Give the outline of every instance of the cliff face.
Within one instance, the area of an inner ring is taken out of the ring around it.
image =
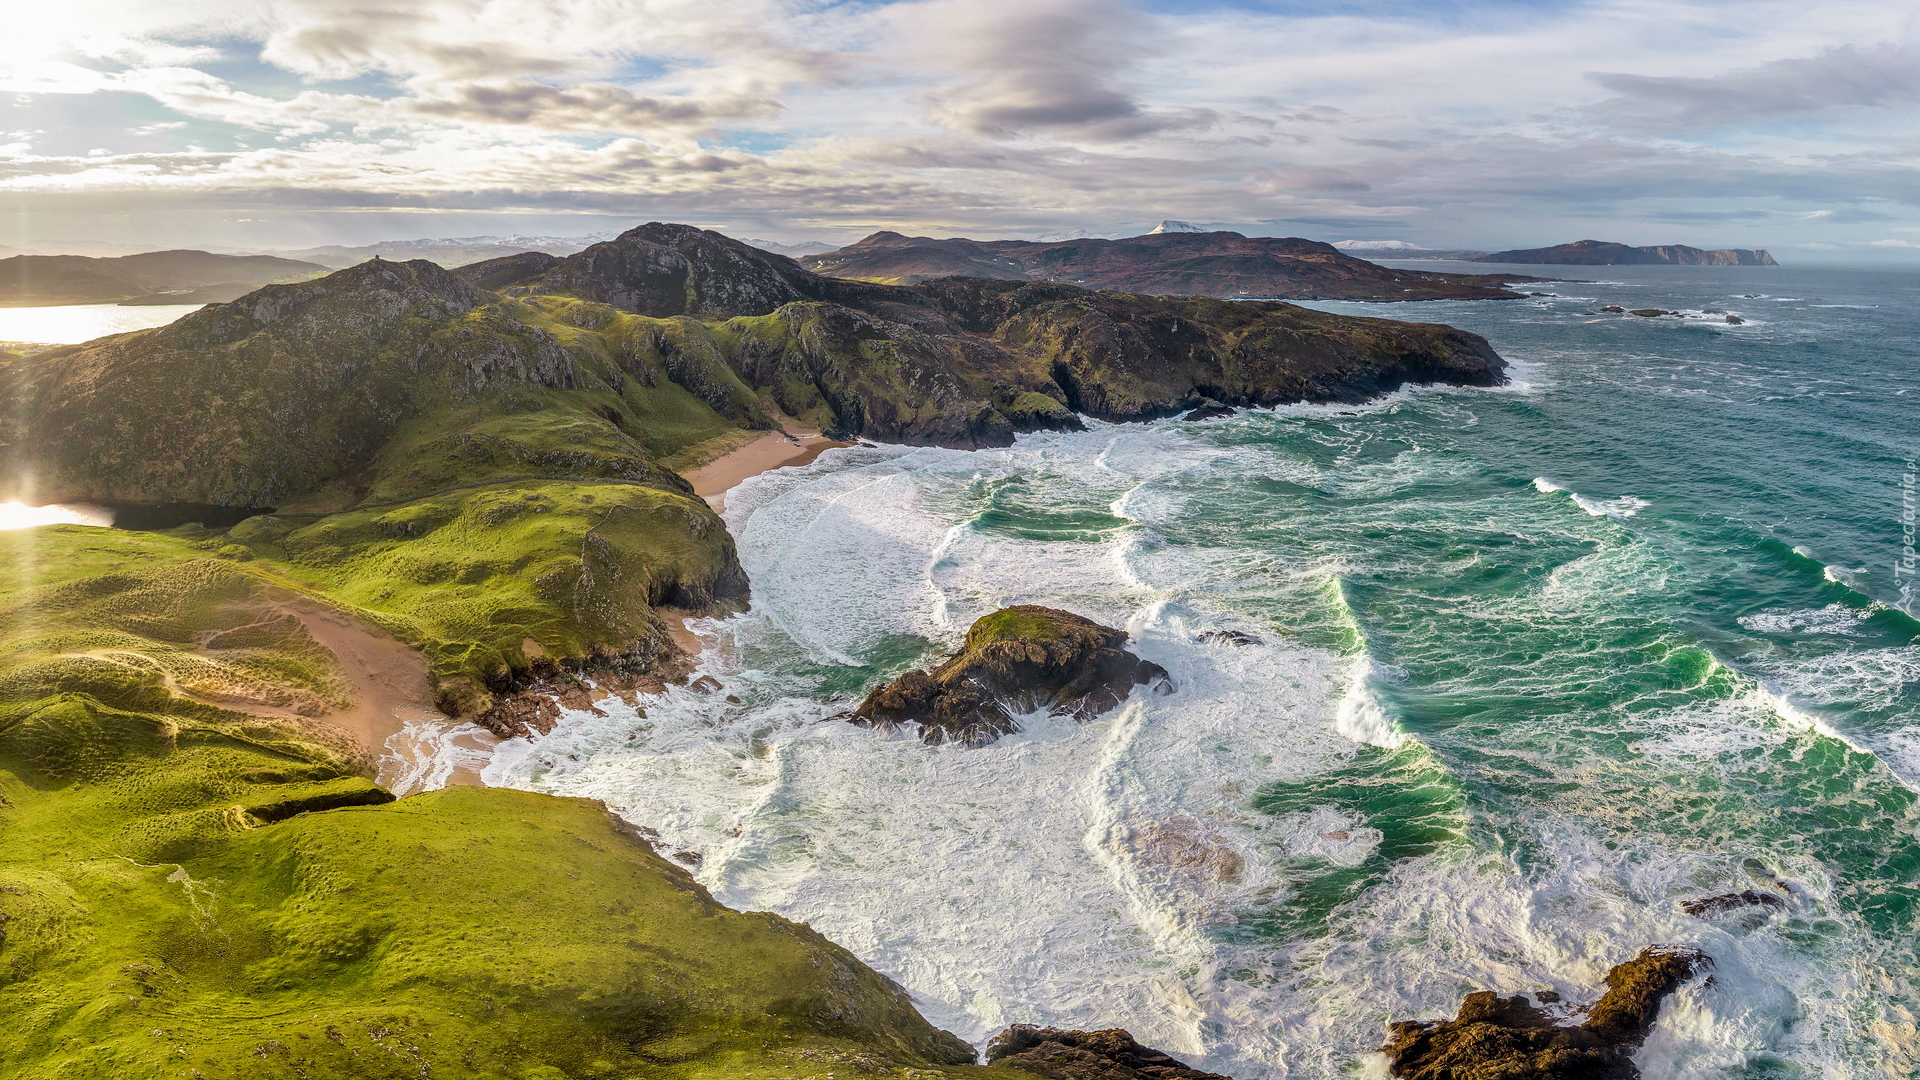
[[[1728,249],[1708,250],[1679,245],[1632,247],[1619,243],[1584,240],[1578,242],[1537,249],[1517,249],[1475,256],[1471,261],[1494,263],[1560,265],[1716,265],[1769,266],[1777,264],[1765,249]]]
[[[880,232],[845,248],[801,260],[818,274],[890,284],[910,285],[950,275],[1075,284],[1088,288],[1147,294],[1228,298],[1350,299],[1379,301],[1510,298],[1521,295],[1502,288],[1497,276],[1453,275],[1391,269],[1344,254],[1330,245],[1298,238],[1249,238],[1233,232],[1161,232],[1119,240],[1083,239],[1053,242],[945,240]]]
[[[1004,278],[954,277],[903,288],[806,274],[795,263],[711,233],[648,224],[507,289],[513,295],[556,293],[599,299],[634,313],[708,311],[734,306],[740,316],[720,326],[711,346],[744,380],[793,414],[818,416],[839,434],[966,448],[1007,444],[1017,432],[1076,425],[1072,411],[1119,421],[1154,418],[1190,409],[1207,397],[1234,405],[1269,405],[1292,400],[1357,401],[1407,383],[1435,381],[1491,386],[1504,380],[1504,364],[1479,337],[1444,327],[1327,315],[1283,304],[1130,295]],[[736,277],[731,267],[757,260],[764,265]],[[1151,239],[1176,243],[1193,237],[1169,234]]]

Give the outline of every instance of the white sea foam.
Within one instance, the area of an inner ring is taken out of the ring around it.
[[[387,739],[378,766],[378,782],[399,797],[445,787],[459,774],[477,778],[491,760],[498,741],[491,733],[473,723],[457,723],[439,718],[406,721],[402,729]]]
[[[1363,656],[1354,666],[1346,692],[1338,704],[1336,714],[1336,729],[1344,736],[1357,742],[1389,749],[1399,746],[1407,738],[1386,711],[1373,687],[1374,667],[1370,659]]]
[[[1570,490],[1544,477],[1536,477],[1532,482],[1535,489],[1543,494],[1565,493],[1574,504],[1591,516],[1623,520],[1631,518],[1650,504],[1645,500],[1635,496],[1627,495],[1607,500],[1595,499]]]
[[[1857,635],[1862,612],[1842,604],[1835,603],[1819,609],[1805,610],[1774,610],[1739,617],[1737,621],[1744,627],[1758,632],[1780,634],[1796,634]]]

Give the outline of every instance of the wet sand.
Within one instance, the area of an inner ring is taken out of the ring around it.
[[[378,770],[377,781],[404,796],[414,785],[394,782],[409,772],[418,772],[421,762],[406,759],[436,752],[435,742],[452,739],[469,753],[455,755],[441,781],[449,785],[481,785],[478,769],[495,740],[474,726],[445,718],[434,708],[427,660],[423,654],[379,630],[307,596],[287,592],[258,607],[262,620],[289,615],[299,619],[313,641],[332,653],[349,688],[352,705],[314,718],[270,703],[234,695],[182,694],[241,712],[292,719],[315,720],[348,733],[362,748]],[[392,740],[410,725],[416,729],[396,746]],[[396,751],[403,760],[392,760]]]

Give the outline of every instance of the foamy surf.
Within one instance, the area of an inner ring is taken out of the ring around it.
[[[1611,499],[1595,499],[1570,490],[1543,477],[1536,477],[1532,482],[1533,487],[1543,494],[1565,493],[1570,501],[1590,516],[1597,517],[1607,517],[1623,521],[1633,517],[1650,504],[1647,500],[1631,495],[1626,495]]]
[[[1250,412],[1202,426],[1164,423],[1022,437],[1013,448],[977,452],[859,446],[747,482],[729,495],[727,516],[755,586],[753,612],[699,624],[719,693],[677,687],[636,711],[604,702],[605,716],[570,714],[548,738],[504,744],[485,770],[488,781],[607,800],[729,903],[805,919],[908,987],[930,1019],[979,1043],[1010,1021],[1120,1027],[1204,1067],[1242,1077],[1335,1077],[1365,1069],[1387,1021],[1451,1014],[1469,989],[1554,990],[1590,1002],[1608,968],[1649,943],[1697,944],[1716,959],[1714,984],[1686,990],[1638,1059],[1645,1076],[1738,1076],[1754,1062],[1787,1061],[1807,1075],[1849,1075],[1862,1061],[1912,1061],[1908,948],[1875,928],[1860,892],[1899,890],[1891,870],[1838,872],[1834,843],[1891,851],[1914,838],[1894,774],[1920,743],[1904,700],[1904,659],[1826,606],[1833,588],[1797,569],[1780,575],[1795,599],[1734,609],[1715,633],[1766,646],[1731,669],[1672,621],[1683,599],[1709,592],[1677,557],[1672,522],[1635,514],[1672,491],[1625,482],[1646,497],[1536,499],[1452,448],[1496,396],[1431,393],[1360,409],[1321,406]],[[1028,716],[1022,733],[980,749],[923,746],[911,731],[873,732],[833,719],[878,678],[940,657],[978,615],[1014,601],[1059,605],[1129,630],[1136,650],[1173,673],[1176,694],[1139,696],[1090,724]],[[1678,902],[1756,886],[1748,861],[1792,887],[1791,909],[1757,926],[1691,918]],[[1822,831],[1819,803],[1830,789],[1867,793],[1846,831]],[[1852,687],[1844,701],[1808,692],[1824,683]]]

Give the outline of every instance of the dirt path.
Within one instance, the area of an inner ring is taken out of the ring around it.
[[[440,714],[434,709],[426,658],[414,649],[338,611],[306,597],[288,596],[273,603],[273,608],[298,618],[315,641],[334,655],[348,683],[355,705],[321,718],[350,732],[373,754],[380,755],[389,738],[400,731],[408,720],[437,719]]]

